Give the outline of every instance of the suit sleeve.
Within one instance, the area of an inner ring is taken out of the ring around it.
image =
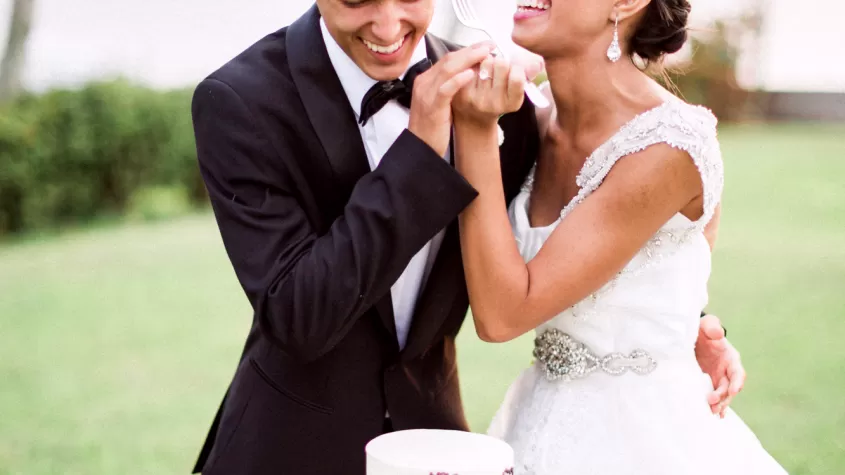
[[[405,130],[376,168],[357,183],[341,216],[335,220],[326,234],[318,235],[307,218],[284,164],[310,157],[283,157],[273,148],[238,94],[226,84],[210,78],[197,87],[192,108],[200,169],[207,187],[223,241],[238,278],[253,307],[263,334],[294,358],[309,362],[330,351],[348,332],[360,316],[386,294],[412,258],[432,237],[449,224],[478,194],[447,162],[414,135]]]

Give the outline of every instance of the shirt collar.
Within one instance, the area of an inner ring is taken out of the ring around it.
[[[356,119],[360,117],[362,101],[367,92],[378,82],[366,75],[342,49],[329,32],[323,18],[320,18],[320,25],[322,34],[330,60],[353,109]],[[412,55],[408,68],[403,74],[402,79],[412,66],[427,58],[427,53],[425,40],[420,40]]]

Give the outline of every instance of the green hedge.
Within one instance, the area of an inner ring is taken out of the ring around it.
[[[191,92],[187,90],[162,92],[118,80],[92,83],[78,90],[56,90],[38,95],[25,95],[0,110],[0,235],[85,221],[101,215],[124,215],[136,197],[156,188],[179,189],[187,201],[197,206],[204,206],[206,199],[196,164],[196,155],[190,113]]]

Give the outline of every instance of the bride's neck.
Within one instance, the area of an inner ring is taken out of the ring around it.
[[[598,130],[620,126],[628,119],[631,114],[652,106],[659,100],[653,90],[650,79],[646,76],[630,61],[624,59],[616,63],[609,62],[606,58],[570,58],[546,59],[546,68],[556,108],[556,125],[560,130],[576,135],[582,130]],[[644,94],[644,90],[650,93]]]

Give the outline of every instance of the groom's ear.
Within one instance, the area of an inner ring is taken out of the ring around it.
[[[611,13],[609,21],[615,22],[618,14],[618,19],[620,22],[637,17],[644,13],[646,9],[653,0],[617,0]]]

